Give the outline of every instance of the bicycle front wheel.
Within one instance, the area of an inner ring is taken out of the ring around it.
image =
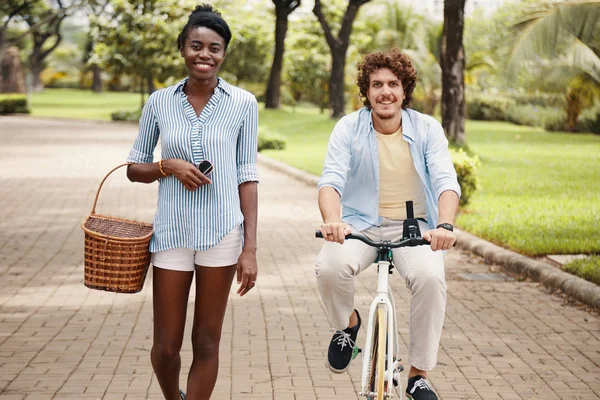
[[[373,343],[371,353],[369,388],[370,393],[376,393],[376,395],[370,396],[371,399],[375,400],[384,400],[386,387],[385,380],[385,374],[387,326],[387,314],[385,306],[381,305],[377,311],[373,337]]]

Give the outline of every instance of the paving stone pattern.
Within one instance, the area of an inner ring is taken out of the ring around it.
[[[83,235],[79,224],[90,211],[99,180],[110,170],[125,159],[137,130],[134,125],[33,119],[25,117],[0,118],[0,379],[0,399],[162,399],[149,359],[152,338],[151,275],[139,295],[120,295],[86,289],[83,284]],[[325,367],[326,348],[331,334],[314,278],[313,263],[322,242],[312,237],[319,222],[315,188],[261,167],[258,253],[260,273],[257,287],[242,299],[232,289],[222,337],[219,379],[212,399],[256,400],[311,400],[356,399],[360,378],[359,362],[342,375],[331,374]],[[447,253],[448,303],[438,367],[429,375],[441,399],[600,399],[600,321],[598,315],[547,292],[537,284],[517,279],[467,279],[463,277],[501,272],[469,254],[455,249]],[[156,201],[156,185],[130,184],[122,171],[110,177],[100,196],[97,212],[151,221]],[[397,274],[392,279],[404,349],[408,341],[408,316],[409,292]],[[366,313],[376,287],[376,273],[373,267],[357,278],[356,307]],[[182,385],[191,359],[189,321],[182,356]],[[194,292],[189,303],[191,319]]]

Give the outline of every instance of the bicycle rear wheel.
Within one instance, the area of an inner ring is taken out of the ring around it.
[[[381,305],[377,311],[373,337],[373,344],[371,348],[369,388],[369,393],[376,393],[376,396],[370,396],[370,399],[377,400],[384,400],[385,391],[387,387],[385,380],[386,345],[387,331],[387,319],[385,306]]]

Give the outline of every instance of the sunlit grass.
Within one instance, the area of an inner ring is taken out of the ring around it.
[[[104,92],[99,94],[88,91],[68,89],[47,89],[42,92],[32,94],[31,101],[31,115],[42,117],[74,118],[79,119],[110,120],[111,113],[118,111],[133,111],[139,109],[141,101],[141,95],[133,93]]]
[[[597,235],[600,216],[600,136],[559,133],[549,133],[539,129],[502,123],[472,121],[467,124],[467,136],[470,149],[481,157],[481,165],[479,172],[481,187],[473,197],[471,205],[458,217],[459,225],[469,232],[504,246],[532,255],[600,252],[600,240]]]

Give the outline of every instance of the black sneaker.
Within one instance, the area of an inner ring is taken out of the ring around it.
[[[328,360],[327,364],[330,370],[335,373],[342,373],[347,370],[351,361],[355,358],[359,351],[356,341],[357,335],[361,325],[361,319],[357,310],[353,310],[357,313],[358,322],[354,327],[336,331],[331,340],[328,351]]]
[[[408,379],[408,383],[406,391],[406,394],[408,398],[416,400],[438,400],[438,398],[429,382],[422,375],[417,375],[413,377]]]
[[[185,398],[185,394],[180,388],[180,394],[181,400],[185,400],[186,396]]]

